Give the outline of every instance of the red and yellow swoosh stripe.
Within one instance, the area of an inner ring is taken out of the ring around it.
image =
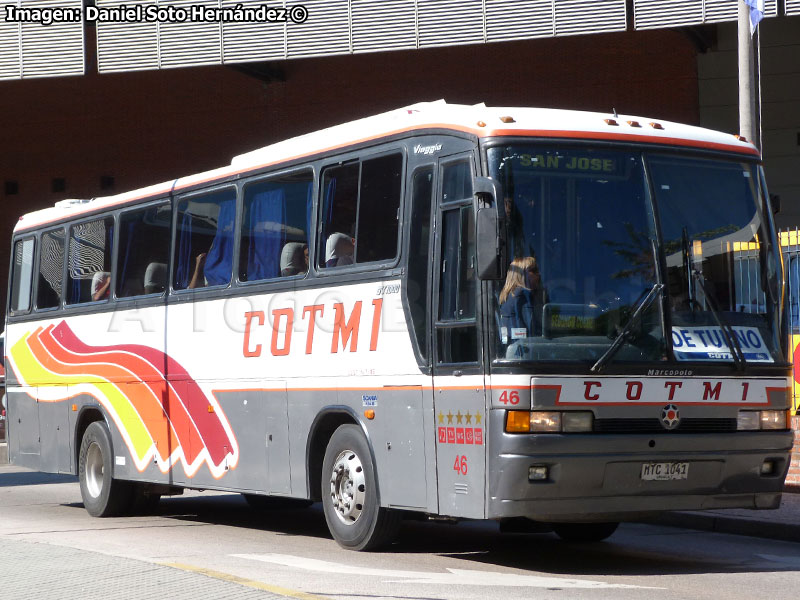
[[[204,461],[216,478],[238,463],[238,446],[225,416],[215,399],[210,399],[179,363],[157,349],[140,345],[90,346],[81,341],[63,320],[58,326],[40,327],[24,336],[12,346],[10,355],[21,379],[28,385],[34,385],[51,393],[39,394],[44,401],[62,401],[79,393],[87,393],[95,397],[107,410],[117,424],[139,471],[155,460],[164,473],[180,458],[189,477],[193,476]]]

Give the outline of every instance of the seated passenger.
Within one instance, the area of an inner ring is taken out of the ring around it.
[[[148,265],[145,272],[144,281],[144,293],[148,294],[163,293],[166,287],[167,273],[167,267],[165,263],[161,263],[153,262]]]
[[[105,271],[96,271],[93,276],[91,286],[92,301],[97,301],[105,299],[110,296],[110,273]]]
[[[328,238],[326,245],[326,256],[325,267],[333,267],[354,264],[354,239],[343,233],[333,233]]]
[[[308,248],[307,244],[296,242],[290,242],[285,244],[281,253],[280,262],[280,273],[282,277],[297,275],[306,273],[308,269],[307,258]]]
[[[509,267],[505,284],[499,296],[500,307],[499,312],[500,332],[503,343],[511,343],[515,340],[528,337],[539,336],[542,332],[542,312],[546,299],[546,293],[541,284],[541,276],[535,258],[531,257],[522,257],[514,259]]]

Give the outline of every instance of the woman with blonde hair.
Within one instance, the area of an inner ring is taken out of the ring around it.
[[[541,284],[541,276],[535,258],[530,256],[515,258],[509,267],[505,284],[499,296],[501,336],[505,343],[518,339],[541,335],[541,318],[543,305],[545,301],[545,292]]]

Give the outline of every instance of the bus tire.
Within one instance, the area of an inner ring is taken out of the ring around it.
[[[379,506],[376,474],[367,440],[358,425],[341,425],[333,434],[328,444],[323,461],[321,482],[322,504],[328,528],[338,544],[344,548],[354,550],[375,550],[391,542],[399,529],[400,513]]]
[[[132,491],[128,482],[113,479],[113,459],[110,435],[106,424],[101,421],[95,421],[89,425],[83,435],[79,455],[79,475],[80,489],[84,505],[89,514],[96,517],[108,517],[121,515],[127,511],[132,499]]]
[[[619,522],[609,522],[607,523],[552,523],[551,525],[553,530],[562,540],[572,542],[598,542],[604,540],[612,535],[619,526]]]

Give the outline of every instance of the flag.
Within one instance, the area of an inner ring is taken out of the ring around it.
[[[764,17],[765,7],[765,0],[744,0],[745,4],[750,7],[751,35],[754,34],[757,27],[760,22]]]

